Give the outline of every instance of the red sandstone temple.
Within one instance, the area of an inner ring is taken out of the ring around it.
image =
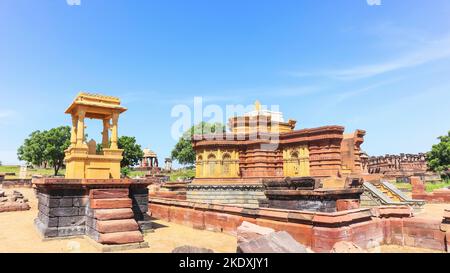
[[[276,178],[292,176],[311,176],[320,178],[331,177],[344,177],[351,174],[362,174],[362,168],[360,153],[360,147],[364,140],[365,131],[359,130],[349,134],[344,133],[345,127],[335,125],[316,128],[295,130],[296,121],[292,120],[284,122],[281,112],[273,112],[261,109],[257,102],[256,110],[241,117],[234,117],[229,120],[231,131],[222,137],[202,136],[193,139],[193,146],[197,156],[196,165],[196,177],[193,184],[217,183],[221,184],[246,183],[257,183],[266,178]]]
[[[240,199],[246,199],[242,202],[247,204],[250,199],[264,198],[262,183],[264,179],[276,179],[288,177],[306,177],[310,176],[321,179],[328,178],[344,178],[351,175],[358,175],[362,173],[362,166],[360,156],[360,147],[364,140],[365,131],[359,130],[349,134],[344,133],[345,127],[333,125],[316,128],[295,130],[296,120],[284,121],[282,113],[261,109],[260,103],[256,102],[254,111],[239,117],[234,117],[229,120],[230,131],[221,135],[210,135],[194,136],[193,147],[196,153],[196,176],[192,184],[188,188],[187,196],[189,200],[207,201],[217,201],[217,198],[230,200],[219,200],[226,203],[241,204]]]

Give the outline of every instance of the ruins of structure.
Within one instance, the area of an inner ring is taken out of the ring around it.
[[[72,118],[71,143],[65,154],[66,173],[65,178],[70,179],[120,179],[120,165],[123,150],[118,149],[118,123],[119,115],[128,109],[121,106],[119,98],[108,96],[104,96],[85,93],[80,93],[66,111],[65,114],[70,114]],[[86,143],[85,138],[85,118],[95,119],[99,119],[103,121],[102,142],[102,152],[97,151],[97,145],[95,141],[91,140]],[[111,137],[108,136],[111,129]]]
[[[307,177],[291,178],[290,177],[280,180],[267,180],[263,182],[265,189],[264,193],[267,199],[259,199],[259,207],[277,208],[282,209],[307,211],[328,212],[333,212],[360,208],[360,196],[364,190],[362,187],[362,179],[347,177],[344,186],[339,188],[323,188],[323,184],[319,179],[311,177]]]
[[[363,169],[365,173],[374,174],[382,174],[386,178],[391,178],[406,177],[416,175],[424,174],[428,169],[426,160],[426,156],[424,153],[414,154],[387,155],[383,156],[373,156],[369,157],[365,152],[361,159]]]
[[[66,150],[65,160],[67,167],[66,178],[32,178],[37,191],[39,212],[34,224],[44,238],[64,237],[78,235],[86,235],[98,243],[106,245],[126,245],[137,248],[146,247],[142,232],[151,228],[151,223],[147,214],[148,208],[148,185],[152,182],[148,179],[120,179],[120,162],[122,158],[122,150],[118,149],[117,143],[118,135],[118,116],[127,109],[122,107],[118,98],[94,94],[80,93],[66,112],[72,116],[71,146]],[[103,120],[103,137],[102,141],[103,151],[96,151],[96,143],[92,140],[85,143],[84,124],[85,117]],[[110,128],[113,134],[108,137]]]
[[[17,191],[13,191],[13,193],[11,194],[6,194],[4,191],[0,190],[0,213],[3,212],[22,211],[31,209],[30,208],[27,198],[24,198],[23,194]]]
[[[141,160],[140,167],[139,166],[138,170],[146,171],[159,170],[159,166],[157,155],[155,152],[147,148],[143,150],[143,152],[144,154]]]
[[[326,126],[318,128],[295,130],[296,120],[290,120],[285,123],[282,113],[262,109],[261,103],[255,102],[255,110],[242,116],[230,118],[229,123],[230,131],[223,135],[211,135],[193,136],[193,146],[196,153],[196,175],[192,185],[188,186],[187,196],[188,200],[209,202],[216,202],[257,206],[259,198],[264,198],[264,188],[261,182],[265,179],[277,179],[287,177],[311,176],[317,178],[344,178],[348,176],[361,174],[360,147],[364,140],[365,131],[357,130],[350,134],[344,134],[344,126]]]

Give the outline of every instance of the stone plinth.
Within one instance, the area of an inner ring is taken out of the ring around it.
[[[235,206],[258,207],[258,199],[265,199],[264,192],[264,188],[262,184],[229,184],[227,185],[190,185],[187,187],[186,198],[188,201],[208,203],[213,203],[230,205]]]
[[[359,208],[360,195],[365,191],[359,186],[353,188],[350,184],[346,183],[346,188],[331,188],[327,189],[321,188],[320,180],[310,177],[302,177],[300,178],[288,178],[284,180],[278,181],[269,180],[264,182],[265,190],[264,192],[267,200],[261,200],[259,206],[264,207],[294,210],[301,210],[323,212],[333,212]]]
[[[148,213],[148,191],[147,187],[153,181],[144,179],[72,179],[50,178],[37,178],[32,181],[37,190],[39,212],[35,224],[41,235],[46,238],[64,237],[82,235],[86,235],[102,244],[112,245],[131,244],[135,243],[139,245],[143,242],[143,232],[152,228]]]

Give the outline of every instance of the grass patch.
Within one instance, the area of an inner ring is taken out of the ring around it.
[[[0,173],[15,173],[15,175],[13,176],[6,176],[5,179],[17,179],[19,178],[20,170],[20,166],[0,166]],[[34,175],[53,176],[54,172],[53,168],[41,169],[29,169],[28,167],[27,172],[27,178],[31,178]],[[65,173],[65,169],[61,169],[63,170],[59,170],[58,175],[64,175]]]
[[[402,189],[407,190],[412,190],[412,185],[409,183],[404,183],[392,182],[393,185],[399,189],[402,190]]]
[[[446,188],[450,186],[450,179],[446,179],[441,182],[437,183],[425,183],[425,188],[427,192],[431,192],[437,189],[439,189]]]
[[[170,181],[177,181],[178,178],[187,179],[185,178],[190,179],[195,177],[195,169],[180,169],[182,170],[173,171],[170,175]]]

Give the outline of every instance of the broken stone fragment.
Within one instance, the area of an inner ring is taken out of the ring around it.
[[[306,253],[310,252],[306,247],[295,240],[290,234],[285,231],[279,232],[273,232],[254,240],[248,242],[240,243],[237,250],[238,253]]]
[[[237,229],[237,244],[247,242],[269,234],[276,231],[273,229],[259,226],[246,221],[244,221]]]
[[[353,242],[344,241],[340,241],[335,244],[330,252],[331,253],[366,253],[368,252],[364,250]]]
[[[185,245],[176,248],[172,250],[172,253],[214,253],[214,251],[210,249],[197,247],[193,246]]]

